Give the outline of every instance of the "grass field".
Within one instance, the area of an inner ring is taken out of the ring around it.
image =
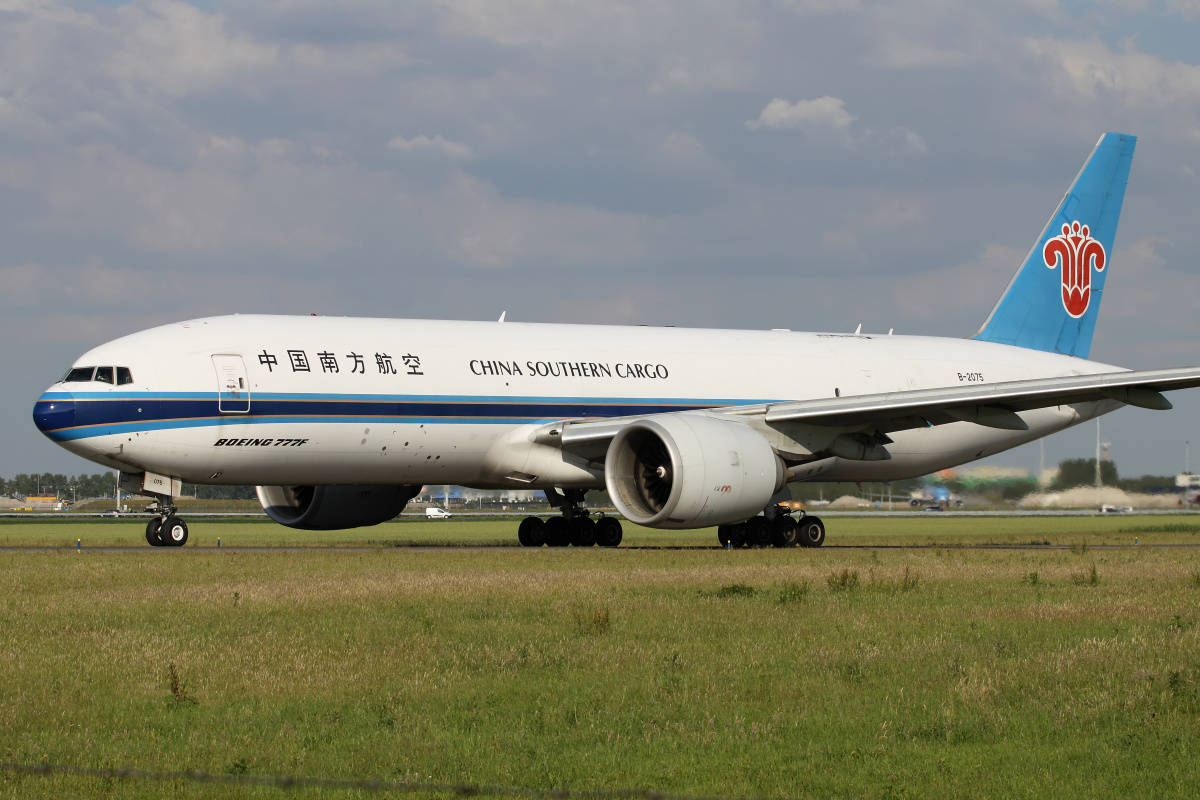
[[[393,544],[452,540],[488,545],[509,538],[512,521],[403,522],[337,536],[296,532],[260,523],[195,521],[194,542],[225,546],[88,552],[88,544],[140,542],[137,522],[0,524],[0,544],[53,544],[62,548],[0,550],[0,760],[242,774],[291,774],[576,789],[645,787],[682,793],[792,797],[1195,797],[1200,778],[1200,549],[1096,548],[1097,543],[1200,542],[1187,518],[1045,519],[830,520],[829,544],[937,543],[948,546],[917,550],[848,549],[732,551],[713,549],[407,549]],[[146,783],[0,774],[0,795],[7,797],[279,796],[286,792],[268,788]],[[646,546],[712,543],[711,530],[690,536],[627,530],[627,543]],[[234,545],[380,542],[366,549],[238,550]],[[984,550],[951,546],[990,541],[1051,541],[1068,549]],[[288,796],[356,796],[299,789]]]

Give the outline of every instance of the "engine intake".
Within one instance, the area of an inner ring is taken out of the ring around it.
[[[318,485],[314,486],[257,486],[256,490],[259,501],[267,515],[274,521],[285,526],[305,530],[338,530],[375,525],[396,517],[410,500],[419,493],[421,486],[399,485]]]
[[[634,523],[648,527],[682,529],[744,521],[762,510],[785,481],[785,468],[764,437],[745,425],[701,415],[677,414],[639,420],[621,429],[609,445],[605,465],[605,482],[610,496],[619,512]]]

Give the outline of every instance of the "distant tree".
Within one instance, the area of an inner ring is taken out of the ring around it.
[[[1037,479],[1032,478],[1011,481],[1004,484],[1001,493],[1002,498],[1006,500],[1016,500],[1024,497],[1037,491],[1038,487]]]
[[[35,494],[37,490],[37,482],[36,477],[23,473],[15,475],[10,485],[10,491],[15,495],[23,498]]]
[[[1054,484],[1055,488],[1061,490],[1081,486],[1091,486],[1095,484],[1096,463],[1094,459],[1069,459],[1059,463],[1059,475]],[[1114,486],[1119,484],[1118,470],[1114,461],[1101,461],[1101,481],[1103,485]]]
[[[1167,494],[1176,493],[1181,490],[1175,484],[1175,475],[1144,475],[1136,478],[1128,478],[1120,481],[1119,486],[1126,491],[1135,493],[1156,494]]]
[[[886,499],[889,489],[888,482],[864,482],[861,489],[855,482],[795,482],[787,485],[793,499],[803,502],[810,502],[817,499],[834,500],[845,495],[858,496],[868,493],[873,497]],[[926,482],[924,478],[898,480],[891,483],[890,491],[894,498],[907,498],[911,492],[921,487]]]
[[[76,499],[95,498],[111,498],[115,496],[116,480],[114,472],[81,475],[74,477]]]

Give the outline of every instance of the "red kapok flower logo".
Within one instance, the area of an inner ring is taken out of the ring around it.
[[[1073,318],[1080,318],[1089,308],[1091,293],[1091,269],[1100,272],[1105,268],[1106,258],[1104,249],[1100,242],[1090,236],[1088,226],[1075,221],[1070,225],[1062,225],[1062,234],[1049,239],[1044,245],[1043,257],[1046,264],[1051,270],[1061,265],[1062,302],[1065,310]]]

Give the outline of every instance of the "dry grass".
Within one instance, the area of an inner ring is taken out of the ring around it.
[[[376,550],[275,552],[0,552],[0,751],[5,759],[241,772],[275,772],[576,788],[639,786],[696,793],[831,796],[1191,795],[1200,708],[1200,554],[1189,550],[1098,550],[1085,551],[858,550],[674,551]],[[0,795],[111,794],[99,781],[0,778]],[[125,786],[119,796],[154,796],[166,787]]]

